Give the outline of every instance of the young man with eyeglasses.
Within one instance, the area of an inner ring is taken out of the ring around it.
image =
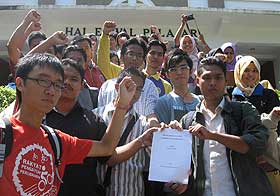
[[[115,103],[116,110],[113,115],[111,123],[109,124],[106,132],[100,141],[96,141],[76,138],[61,132],[57,131],[61,141],[63,152],[62,151],[61,163],[58,167],[58,173],[55,172],[56,168],[54,163],[55,157],[49,140],[47,134],[42,127],[42,121],[44,117],[56,104],[61,94],[61,90],[64,89],[64,72],[60,62],[57,58],[52,55],[46,54],[36,54],[26,56],[17,64],[16,79],[17,95],[19,98],[20,107],[17,113],[10,118],[13,134],[13,141],[10,154],[5,159],[0,169],[4,172],[0,178],[0,195],[8,195],[12,196],[25,195],[57,195],[60,185],[60,181],[59,176],[63,176],[65,168],[67,164],[78,164],[83,162],[84,158],[89,157],[108,156],[112,154],[119,140],[124,118],[126,112],[125,108],[127,107],[135,93],[136,87],[135,83],[129,78],[125,78],[120,84],[118,96]],[[0,120],[0,127],[4,128],[5,124]],[[1,140],[2,142],[3,133],[1,128]]]
[[[98,100],[98,107],[106,105],[112,101],[116,96],[116,91],[114,87],[116,82],[116,78],[119,74],[123,68],[134,67],[141,71],[144,64],[145,59],[146,55],[146,47],[145,43],[141,40],[137,38],[132,38],[123,44],[121,51],[121,58],[124,64],[121,66],[116,65],[110,62],[110,46],[109,33],[113,31],[116,26],[115,22],[111,21],[105,21],[103,25],[103,32],[100,38],[99,46],[98,51],[98,65],[105,76],[108,80],[104,83],[100,89]],[[157,89],[153,82],[146,78],[143,90],[139,99],[133,106],[139,115],[148,116],[151,126],[159,125],[154,113],[154,107],[159,96],[158,97]]]
[[[170,80],[173,86],[173,91],[166,95],[161,97],[158,101],[155,107],[155,111],[159,121],[168,124],[171,122],[169,121],[177,120],[179,121],[183,115],[190,111],[194,111],[196,106],[199,102],[199,98],[195,94],[188,92],[188,81],[192,68],[192,61],[187,54],[187,53],[180,49],[175,49],[169,53],[168,61],[166,67],[167,76]]]
[[[161,79],[160,72],[166,50],[166,48],[165,44],[158,40],[153,40],[148,43],[147,47],[146,66],[144,70],[143,71],[147,76],[147,78],[151,80],[154,83],[158,90],[159,96],[160,97],[172,91],[172,87],[169,82],[168,82],[162,78]]]

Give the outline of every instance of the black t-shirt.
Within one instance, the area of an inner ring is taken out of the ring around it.
[[[46,116],[45,123],[49,126],[60,130],[72,136],[75,136],[82,139],[87,139],[100,140],[103,136],[107,128],[107,127],[103,120],[98,116],[91,111],[81,107],[77,102],[72,110],[66,115],[61,114],[54,110],[50,111]],[[65,173],[63,177],[63,183],[60,188],[59,195],[81,195],[85,196],[90,195],[95,195],[95,187],[97,183],[96,166],[97,158],[86,158],[83,165],[68,165],[66,168]],[[62,147],[62,154],[63,152],[63,145]]]

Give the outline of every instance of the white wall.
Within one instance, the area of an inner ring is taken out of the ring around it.
[[[57,5],[76,5],[76,0],[56,0],[55,3]]]
[[[280,9],[280,1],[266,1],[254,0],[256,1],[248,0],[225,0],[225,8],[228,9],[246,9],[263,10],[268,10],[279,11]]]
[[[196,8],[200,8],[198,7],[203,8],[207,8],[208,6],[208,0],[188,0],[188,7]]]

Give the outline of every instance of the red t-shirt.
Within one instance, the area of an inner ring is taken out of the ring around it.
[[[13,139],[14,141],[10,155],[5,159],[4,164],[3,175],[0,179],[0,196],[36,195],[56,196],[58,194],[60,183],[55,173],[54,158],[54,153],[46,133],[42,128],[38,130],[26,125],[14,118],[11,118],[11,122],[13,127]],[[61,164],[59,167],[59,171],[60,177],[63,177],[66,164],[82,164],[84,159],[89,152],[92,146],[92,140],[79,139],[58,131],[62,142],[62,153]]]

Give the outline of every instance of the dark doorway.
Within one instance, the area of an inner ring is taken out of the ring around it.
[[[262,61],[261,64],[261,80],[267,80],[271,83],[274,88],[276,88],[275,75],[273,63],[273,61]]]
[[[9,63],[5,60],[1,58],[0,59],[0,71],[1,69],[0,74],[0,85],[6,85],[8,81],[8,77],[10,73],[9,67]]]

